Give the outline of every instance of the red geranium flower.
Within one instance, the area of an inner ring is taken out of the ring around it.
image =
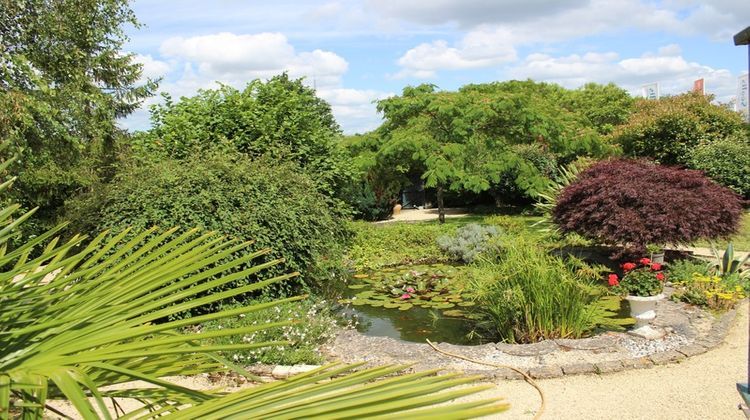
[[[654,271],[658,271],[662,269],[662,265],[658,263],[654,263],[651,265],[651,269]]]
[[[660,281],[663,281],[665,279],[665,275],[662,273],[660,272],[656,274],[656,278]]]
[[[650,264],[651,260],[648,258],[643,258],[638,261],[643,265],[647,265]]]
[[[611,286],[615,286],[619,285],[619,280],[617,275],[615,274],[609,274],[608,279],[608,284]]]
[[[631,262],[627,262],[622,265],[623,270],[627,272],[636,268],[636,264]]]

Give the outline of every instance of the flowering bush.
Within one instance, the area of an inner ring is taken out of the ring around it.
[[[672,295],[672,300],[681,301],[695,305],[708,307],[715,310],[726,310],[731,308],[740,300],[746,297],[745,292],[738,281],[734,281],[714,275],[715,276],[705,275],[697,272],[693,274],[691,279],[681,282],[682,289]]]
[[[616,293],[624,295],[639,296],[654,296],[661,293],[666,276],[663,271],[663,265],[658,263],[653,263],[647,258],[642,258],[637,263],[633,262],[627,262],[621,265],[624,273],[621,280],[617,274],[609,274],[608,279],[608,283]]]

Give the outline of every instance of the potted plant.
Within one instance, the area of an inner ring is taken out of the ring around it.
[[[655,244],[647,244],[646,249],[650,257],[651,262],[661,264],[665,263],[664,262],[665,253],[664,246]]]
[[[649,339],[659,338],[665,334],[647,325],[657,316],[655,310],[658,301],[662,300],[664,296],[662,292],[666,275],[663,271],[663,264],[653,262],[648,258],[643,258],[636,262],[627,262],[622,264],[623,274],[622,280],[615,274],[610,274],[608,281],[614,292],[623,295],[630,305],[631,315],[636,321],[634,328],[630,333],[637,336]]]

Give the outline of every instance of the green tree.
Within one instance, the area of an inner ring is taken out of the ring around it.
[[[635,109],[627,123],[616,128],[611,135],[612,140],[621,146],[625,154],[634,157],[648,157],[662,164],[684,165],[689,163],[691,150],[699,145],[713,142],[742,132],[743,122],[739,114],[730,110],[723,106],[713,104],[711,95],[705,96],[698,93],[687,93],[685,94],[653,100],[639,99],[635,104]]]
[[[495,187],[510,181],[525,193],[531,194],[544,188],[547,180],[534,162],[526,157],[517,146],[535,144],[541,151],[547,151],[564,160],[583,154],[601,155],[608,151],[600,136],[587,120],[564,109],[559,103],[566,93],[563,89],[555,85],[513,81],[509,82],[465,86],[457,92],[438,92],[433,85],[425,85],[405,88],[402,95],[379,101],[378,108],[386,119],[378,131],[383,138],[378,155],[378,165],[388,167],[402,174],[420,174],[425,181],[425,185],[436,189],[440,220],[444,219],[443,194],[445,190],[479,192],[504,190]]]
[[[14,193],[24,207],[41,207],[37,215],[47,223],[55,218],[66,197],[104,177],[111,175],[116,141],[124,134],[117,128],[116,119],[132,113],[157,87],[154,81],[139,83],[142,65],[133,62],[133,55],[121,52],[125,40],[124,25],[139,25],[126,0],[0,0],[0,140],[12,141],[11,153],[23,151],[13,171],[21,176]]]
[[[242,91],[225,85],[215,90],[201,90],[195,97],[181,98],[177,103],[167,96],[165,103],[153,107],[151,111],[152,129],[136,136],[135,149],[142,157],[170,157],[180,159],[218,149],[235,150],[252,159],[268,156],[283,162],[293,162],[315,181],[322,192],[330,196],[337,196],[343,187],[352,177],[342,150],[337,145],[341,131],[333,116],[329,104],[315,95],[315,91],[302,83],[302,79],[291,80],[285,73],[264,81],[257,79],[250,82]]]
[[[587,83],[582,87],[568,92],[567,97],[563,101],[564,105],[569,111],[579,113],[586,117],[600,134],[610,134],[614,128],[625,123],[632,112],[635,101],[627,91],[612,83],[605,85],[593,83]]]

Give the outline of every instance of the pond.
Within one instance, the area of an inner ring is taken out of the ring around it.
[[[410,342],[424,342],[428,339],[434,342],[442,342],[461,345],[475,345],[498,341],[497,337],[483,337],[475,332],[476,316],[472,311],[474,304],[469,293],[464,287],[464,274],[467,267],[458,265],[433,264],[400,266],[382,269],[378,271],[353,274],[349,283],[340,290],[343,316],[354,317],[359,321],[356,329],[368,336],[384,336]],[[596,326],[592,334],[608,331],[620,331],[635,323],[629,315],[627,304],[617,296],[608,296],[598,300],[593,306],[593,314]]]

